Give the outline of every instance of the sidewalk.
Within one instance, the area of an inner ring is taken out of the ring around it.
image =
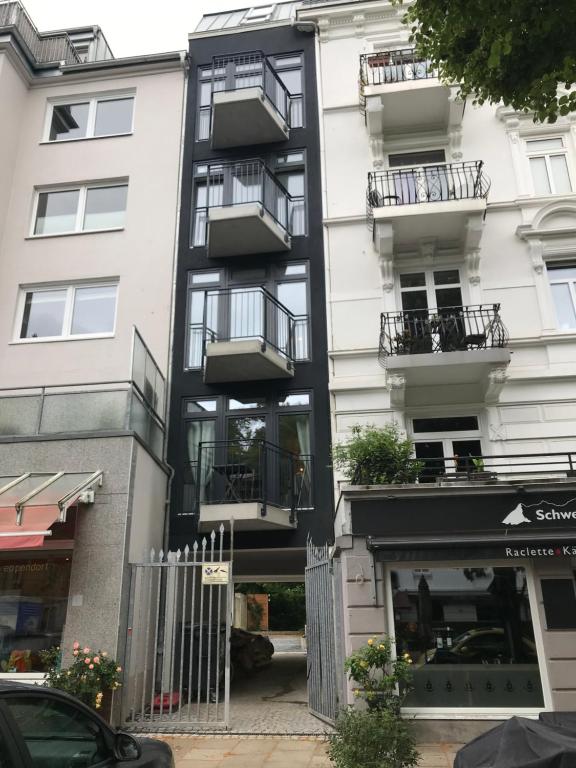
[[[163,740],[170,744],[174,753],[176,768],[328,768],[331,764],[326,754],[326,741],[320,737],[304,737],[238,736],[208,735],[206,736],[162,736]],[[420,768],[452,768],[455,753],[461,745],[447,744],[419,745],[421,755]]]

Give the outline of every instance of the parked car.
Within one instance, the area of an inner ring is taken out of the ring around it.
[[[94,711],[70,695],[54,689],[18,682],[0,681],[0,768],[88,768],[92,766],[111,768],[129,763],[136,768],[175,768],[171,749],[165,743],[151,739],[137,738],[112,728]]]
[[[441,664],[479,664],[510,663],[511,650],[504,629],[495,627],[469,630],[456,638],[451,649],[431,649],[427,655],[428,663]],[[521,637],[522,658],[516,662],[531,663],[537,663],[537,655],[535,643],[531,638]]]

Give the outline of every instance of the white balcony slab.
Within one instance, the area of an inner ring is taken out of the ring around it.
[[[234,518],[234,531],[259,531],[295,529],[296,523],[291,521],[291,511],[274,505],[255,501],[253,502],[245,502],[218,504],[200,503],[199,532],[209,532],[215,529],[222,523],[227,524]]]
[[[261,86],[213,93],[211,140],[212,147],[216,149],[286,141],[289,137],[289,129],[285,120],[265,96]]]
[[[204,375],[204,382],[209,383],[220,383],[292,378],[294,374],[293,366],[287,358],[268,345],[264,344],[261,339],[243,339],[237,340],[207,343],[206,348]]]
[[[208,256],[215,258],[240,256],[264,253],[285,252],[291,249],[291,239],[287,232],[259,202],[251,202],[242,204],[210,208],[208,214]]]

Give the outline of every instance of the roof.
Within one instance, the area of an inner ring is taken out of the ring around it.
[[[204,15],[196,28],[195,33],[215,32],[240,27],[249,27],[253,25],[288,23],[295,15],[297,9],[301,3],[292,1],[290,2],[273,2],[251,6],[243,9]]]

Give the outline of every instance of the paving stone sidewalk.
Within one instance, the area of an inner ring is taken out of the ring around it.
[[[231,735],[181,736],[159,736],[170,745],[175,755],[176,768],[328,768],[331,764],[326,754],[326,742],[324,738],[311,736],[306,737],[236,736]],[[451,744],[419,745],[421,755],[420,768],[452,768],[455,753],[461,745]]]

